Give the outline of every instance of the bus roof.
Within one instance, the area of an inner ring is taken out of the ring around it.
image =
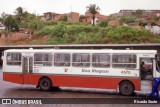
[[[75,52],[76,53],[146,53],[150,54],[148,53],[152,54],[156,54],[157,52],[157,50],[119,50],[105,49],[94,50],[92,49],[10,49],[3,51],[6,52],[34,52],[32,53],[37,52],[45,52],[47,53],[52,52],[50,53],[54,52],[58,52],[69,53],[67,52],[71,53]]]

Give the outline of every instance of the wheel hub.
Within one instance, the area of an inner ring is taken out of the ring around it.
[[[43,84],[44,87],[47,87],[48,85],[47,81],[46,83],[45,81]]]

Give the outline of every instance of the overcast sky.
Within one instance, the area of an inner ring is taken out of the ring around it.
[[[119,12],[119,10],[124,9],[155,9],[160,10],[160,0],[0,0],[0,15],[3,11],[4,12],[8,14],[13,14],[16,8],[20,6],[21,7],[22,7],[26,10],[31,13],[37,13],[35,14],[41,15],[45,12],[49,12],[64,13],[68,13],[72,11],[77,12],[81,13],[79,14],[84,14],[86,10],[86,6],[87,6],[90,4],[95,4],[101,8],[100,13],[106,15],[110,15],[108,14]]]

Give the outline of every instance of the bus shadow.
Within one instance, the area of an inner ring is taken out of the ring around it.
[[[146,95],[143,95],[134,93],[133,95],[129,96],[124,96],[119,93],[115,91],[108,90],[94,89],[76,88],[60,87],[61,88],[57,87],[52,87],[51,90],[47,91],[43,91],[39,89],[41,88],[37,88],[33,86],[27,86],[23,87],[13,87],[9,89],[5,90],[5,93],[8,95],[12,96],[13,95],[14,97],[16,93],[19,96],[25,96],[23,95],[31,96],[31,98],[33,94],[34,96],[32,97],[35,97],[36,94],[43,94],[45,95],[54,94],[52,95],[56,94],[63,93],[61,92],[68,94],[68,93],[80,95],[78,94],[85,94],[86,96],[91,95],[93,96],[98,94],[104,97],[109,97],[108,95],[112,96],[110,97],[127,98],[146,98]]]
[[[137,96],[135,92],[133,95],[129,96],[124,96],[122,95],[118,92],[112,90],[100,89],[93,89],[79,88],[72,88],[64,87],[66,88],[62,87],[58,88],[59,87],[53,87],[50,91],[51,93],[52,91],[54,95],[55,92],[65,92],[70,93],[85,94],[99,94],[105,96],[109,95],[114,96],[127,97],[125,98],[132,97],[141,97],[139,96]],[[140,96],[142,97],[144,97],[144,96]]]

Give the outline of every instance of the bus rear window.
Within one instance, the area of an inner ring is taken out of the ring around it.
[[[7,65],[21,65],[21,57],[22,57],[21,53],[7,53]]]

